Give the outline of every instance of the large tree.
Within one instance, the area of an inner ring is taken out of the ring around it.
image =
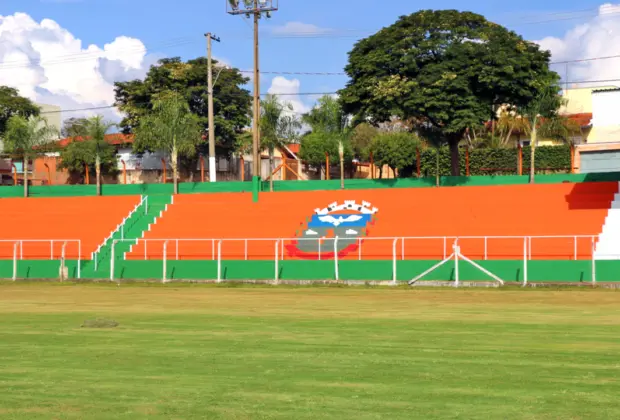
[[[401,18],[394,24],[357,43],[349,55],[349,63],[345,69],[351,80],[339,94],[345,111],[356,115],[358,120],[368,120],[378,124],[395,116],[405,120],[413,120],[425,128],[432,127],[440,131],[451,150],[452,174],[459,175],[459,145],[468,127],[475,127],[493,118],[493,110],[502,105],[525,106],[536,97],[540,86],[545,82],[558,80],[559,76],[549,69],[550,52],[540,50],[537,44],[524,40],[521,36],[474,13],[451,10],[424,10]]]
[[[174,193],[178,195],[178,176],[179,158],[183,156],[190,157],[196,153],[196,147],[201,140],[201,127],[199,118],[190,111],[190,107],[181,94],[174,92],[168,92],[162,94],[153,104],[152,109],[143,117],[135,133],[135,140],[133,146],[135,152],[141,153],[147,150],[152,151],[163,151],[169,155],[173,173]]]
[[[23,162],[24,184],[24,197],[28,197],[29,193],[28,182],[28,166],[30,159],[45,150],[45,146],[49,144],[58,134],[55,129],[47,125],[47,120],[39,116],[32,115],[27,118],[20,115],[14,115],[8,120],[5,135],[5,150],[13,155],[21,157]]]
[[[13,88],[5,86],[0,86],[0,137],[3,136],[7,128],[7,123],[11,116],[16,115],[20,115],[27,118],[32,115],[39,115],[40,111],[40,108],[27,98],[20,96],[17,90]]]
[[[100,144],[98,148],[96,142],[92,140],[84,141],[73,141],[60,152],[61,161],[60,168],[67,169],[74,178],[85,174],[86,166],[91,174],[94,169],[96,174],[96,156],[99,156],[100,167],[99,174],[115,174],[117,171],[117,164],[118,162],[114,146],[108,143]]]
[[[404,132],[391,132],[380,134],[373,139],[369,148],[373,152],[374,162],[380,167],[381,179],[383,166],[386,165],[391,168],[395,176],[398,169],[400,175],[404,169],[413,165],[416,160],[417,150],[422,145],[417,136]]]
[[[178,58],[167,58],[159,61],[158,65],[151,67],[144,80],[135,80],[127,82],[116,82],[115,87],[116,105],[127,115],[120,123],[121,130],[127,134],[134,131],[139,125],[142,117],[148,114],[161,93],[172,91],[177,92],[187,103],[191,112],[196,115],[204,133],[208,131],[208,89],[207,85],[208,73],[207,58],[199,58],[185,62]],[[214,112],[216,143],[227,149],[232,147],[236,139],[250,123],[251,99],[250,92],[242,87],[250,80],[243,76],[238,69],[219,67],[217,61],[213,60],[216,79],[214,87]]]

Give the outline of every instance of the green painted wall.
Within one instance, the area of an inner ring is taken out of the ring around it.
[[[403,178],[387,180],[371,180],[351,179],[345,181],[345,188],[350,190],[363,189],[390,188],[422,188],[435,186],[435,178]],[[528,176],[505,175],[507,176],[441,177],[441,186],[480,186],[503,185],[519,185],[528,183]],[[173,184],[140,184],[122,185],[102,185],[102,194],[107,195],[158,195],[173,194]],[[179,189],[181,194],[202,193],[245,192],[252,193],[252,182],[236,182],[200,183],[181,183]],[[96,192],[96,185],[60,185],[56,186],[34,186],[30,188],[31,197],[95,196]],[[620,173],[602,173],[598,174],[564,174],[536,175],[536,183],[545,184],[572,182],[620,181]],[[340,190],[340,180],[328,181],[274,181],[274,191],[299,191]],[[19,186],[0,187],[0,198],[23,197],[23,187]],[[269,191],[268,183],[263,182],[261,186],[262,192]]]
[[[528,261],[529,280],[535,282],[591,282],[592,262],[584,261]],[[279,276],[281,280],[334,280],[334,261],[291,261],[279,261]],[[370,260],[368,261],[340,261],[339,266],[340,280],[359,280],[364,281],[392,279],[392,261]],[[226,280],[265,280],[274,279],[275,266],[273,261],[222,261],[222,278]],[[217,278],[217,261],[167,261],[167,279],[210,280]],[[115,278],[122,280],[144,280],[161,279],[163,275],[163,261],[126,261],[118,260],[115,265]],[[41,278],[58,279],[59,261],[18,261],[18,277],[30,279]],[[507,282],[521,282],[523,278],[523,262],[516,260],[478,261],[478,263]],[[397,281],[408,281],[434,265],[436,261],[407,260],[409,261],[397,261]],[[597,261],[596,266],[597,282],[620,282],[620,261]],[[486,280],[490,278],[462,260],[459,264],[460,280]],[[427,280],[455,280],[454,263],[449,262],[423,279]],[[109,279],[109,265],[96,273],[92,269],[92,262],[82,262],[82,278]],[[0,261],[0,278],[12,278],[12,261]],[[76,262],[68,261],[70,277],[75,278],[77,274]]]

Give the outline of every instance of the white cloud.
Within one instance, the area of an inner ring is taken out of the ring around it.
[[[65,109],[87,108],[105,106],[114,102],[113,81],[122,81],[143,77],[150,66],[156,62],[157,57],[147,54],[144,44],[138,39],[120,36],[102,47],[95,45],[85,45],[68,31],[53,20],[47,19],[37,22],[24,12],[8,16],[0,16],[0,85],[7,85],[17,88],[21,94],[37,102],[58,105]],[[121,117],[116,110],[103,113],[109,118],[117,120]],[[80,113],[62,114],[64,118],[93,114],[85,112]]]
[[[280,26],[276,26],[271,29],[272,34],[277,35],[293,35],[300,36],[318,34],[322,34],[332,31],[327,28],[322,28],[318,26],[301,22],[288,22],[284,25]]]
[[[585,23],[580,24],[571,29],[562,38],[548,37],[538,41],[542,48],[552,52],[552,61],[556,62],[578,59],[620,55],[620,21],[607,15],[620,13],[620,4],[605,3],[599,7],[597,16]],[[570,63],[568,67],[568,80],[573,82],[578,81],[590,81],[620,79],[620,59],[607,59],[605,60],[589,61],[581,63]],[[566,77],[566,66],[553,67],[565,80]],[[606,82],[585,84],[579,86],[611,85],[620,84],[620,81],[612,83]]]
[[[287,103],[292,104],[293,112],[298,114],[307,113],[311,108],[302,101],[300,94],[299,96],[301,83],[298,79],[290,79],[280,76],[272,78],[272,83],[267,93],[272,94],[284,94],[277,97],[283,103]]]

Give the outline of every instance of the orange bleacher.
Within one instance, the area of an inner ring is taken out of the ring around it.
[[[305,228],[305,224],[317,208],[323,208],[334,202],[342,203],[346,200],[365,201],[377,208],[376,219],[367,226],[368,237],[362,239],[361,250],[356,247],[339,256],[345,258],[382,259],[392,259],[394,245],[392,240],[373,240],[380,237],[441,237],[436,239],[407,239],[396,244],[398,259],[441,259],[444,255],[444,237],[461,237],[599,235],[619,183],[598,183],[406,189],[383,189],[348,191],[287,192],[262,194],[258,203],[252,203],[251,195],[241,193],[176,196],[174,202],[146,235],[145,239],[181,238],[192,239],[215,238],[227,239],[222,242],[222,259],[245,259],[247,246],[244,241],[231,241],[235,238],[287,238],[280,248],[286,258],[297,258],[288,251],[295,235]],[[591,258],[592,237],[575,239],[571,237],[550,239],[532,238],[530,252],[533,259]],[[524,238],[487,239],[485,252],[485,239],[459,239],[463,254],[473,259],[523,259]],[[217,242],[199,242],[169,241],[167,258],[175,259],[214,259]],[[139,242],[128,255],[127,259],[161,259],[163,254],[163,243],[149,242],[145,253],[145,242]],[[247,242],[248,259],[273,259],[275,240]],[[445,239],[446,253],[450,254],[454,238]],[[323,258],[330,258],[329,252],[324,250]]]
[[[0,200],[3,222],[0,237],[0,259],[13,258],[14,240],[81,240],[81,259],[91,259],[91,254],[131,211],[140,201],[140,196],[115,196],[113,197],[78,197],[56,198],[10,198]],[[41,259],[60,258],[63,242],[54,242],[53,249],[50,242],[32,242],[24,241],[19,247],[18,256],[27,259]],[[78,259],[78,243],[68,241],[65,251],[66,259]]]

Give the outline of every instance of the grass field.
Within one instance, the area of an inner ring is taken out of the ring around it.
[[[278,288],[256,287],[230,288],[199,286],[138,286],[15,284],[0,284],[0,419],[371,419],[620,419],[620,292],[597,290],[425,290],[345,288]],[[80,329],[85,318],[110,317],[121,324],[115,329]]]

